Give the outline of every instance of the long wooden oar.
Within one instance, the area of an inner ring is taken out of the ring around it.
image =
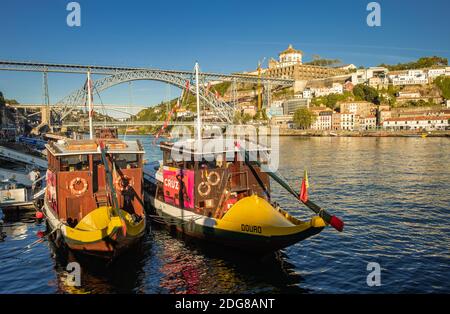
[[[344,223],[341,219],[333,215],[330,215],[327,211],[308,199],[306,200],[302,200],[299,193],[298,193],[284,180],[274,172],[267,171],[267,174],[270,176],[278,183],[296,198],[296,199],[304,204],[313,211],[326,222],[338,231],[341,232],[343,231]],[[239,147],[240,149],[244,151],[245,155],[245,162],[249,164],[249,155],[247,151]],[[256,159],[255,162],[259,167],[262,167],[260,162]]]
[[[118,201],[117,196],[114,185],[113,178],[111,171],[110,171],[108,162],[106,157],[107,149],[104,142],[100,141],[99,146],[100,146],[102,161],[104,165],[107,178],[107,182],[109,186],[111,193],[113,209],[121,220],[122,226],[123,235],[126,236],[127,229],[125,220],[120,210]]]

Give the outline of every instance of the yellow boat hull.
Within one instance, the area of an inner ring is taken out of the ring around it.
[[[174,226],[181,232],[193,237],[200,238],[247,250],[265,252],[278,250],[291,245],[321,232],[326,225],[325,221],[317,216],[312,217],[310,221],[303,221],[299,220],[280,209],[276,209],[264,199],[255,195],[242,199],[232,206],[224,216],[220,219],[202,216],[164,203],[154,199],[156,211],[169,225]]]
[[[128,213],[122,210],[121,211],[126,227],[126,232],[124,233],[121,219],[117,216],[113,216],[113,211],[111,207],[104,206],[94,210],[84,217],[75,227],[71,227],[57,220],[53,213],[48,210],[45,213],[52,229],[59,229],[58,236],[66,246],[72,250],[92,255],[105,256],[109,256],[116,255],[129,247],[140,238],[144,235],[146,223],[144,216],[139,222],[134,222],[132,216]]]

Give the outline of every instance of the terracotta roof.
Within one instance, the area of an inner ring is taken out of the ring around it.
[[[300,50],[298,50],[294,49],[292,45],[290,43],[288,47],[286,50],[285,50],[279,53],[279,55],[283,54],[294,53],[299,53],[303,54],[304,53]]]
[[[440,120],[445,120],[450,119],[450,115],[444,115],[442,116],[423,116],[409,117],[391,118],[384,120],[387,121],[413,121]]]

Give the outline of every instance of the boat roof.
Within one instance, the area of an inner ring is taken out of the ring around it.
[[[186,152],[190,153],[194,155],[208,155],[222,153],[229,153],[240,152],[242,148],[249,152],[270,152],[271,148],[248,140],[238,139],[216,138],[202,138],[203,144],[203,151],[200,152],[196,150],[197,144],[197,139],[189,139],[181,140],[174,142],[160,142],[159,147],[163,150],[170,150],[175,147],[175,149],[181,149]],[[204,144],[208,141],[208,146]]]
[[[125,153],[144,154],[145,152],[140,142],[138,141],[127,141],[116,139],[97,139],[93,140],[60,140],[45,145],[48,150],[52,155],[57,156],[63,156],[87,154],[100,154],[100,143],[103,142],[107,148],[108,153],[116,154],[119,153]]]

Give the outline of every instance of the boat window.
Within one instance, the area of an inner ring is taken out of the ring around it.
[[[168,151],[164,150],[163,153],[163,164],[167,166],[173,166],[173,161],[170,151]]]
[[[138,158],[138,154],[115,154],[114,156],[114,160],[117,166],[121,169],[133,168],[137,168],[139,167]]]
[[[67,156],[61,157],[61,171],[84,171],[89,170],[89,162],[88,155],[73,155],[71,156]]]

